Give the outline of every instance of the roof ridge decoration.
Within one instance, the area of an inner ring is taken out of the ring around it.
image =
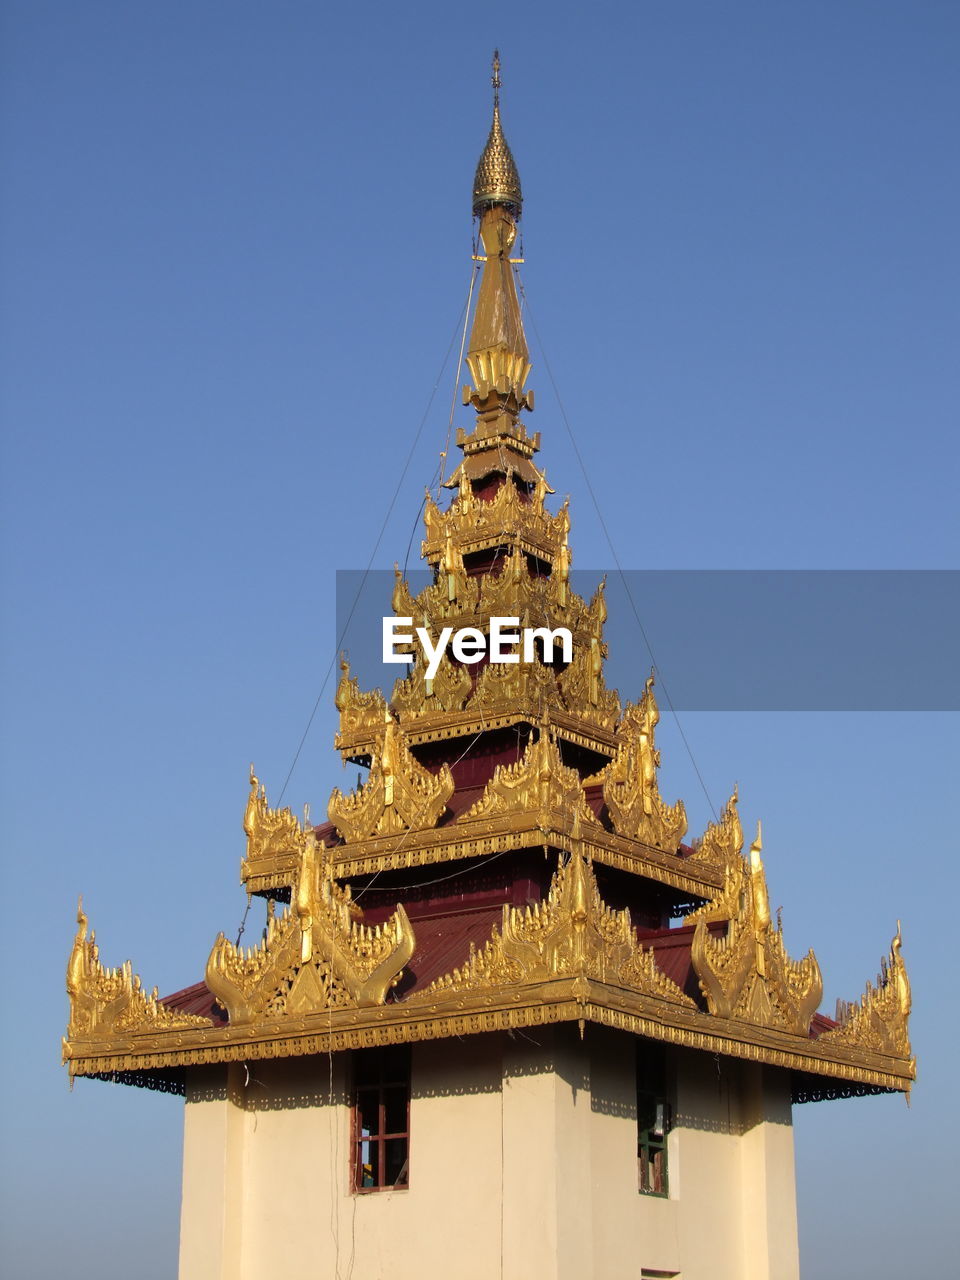
[[[793,961],[786,952],[781,927],[772,925],[763,863],[760,824],[756,839],[751,847],[749,865],[740,858],[738,871],[732,868],[728,880],[737,904],[729,917],[726,935],[715,939],[709,931],[710,915],[704,914],[697,919],[691,950],[691,959],[710,1013],[719,1017],[736,1018],[762,1026],[780,1027],[799,1035],[807,1035],[813,1015],[822,999],[822,976],[812,948],[801,961]]]
[[[544,728],[537,740],[529,743],[520,759],[511,765],[498,765],[479,800],[457,820],[462,822],[520,812],[537,812],[539,825],[545,834],[555,826],[552,815],[557,812],[573,816],[574,824],[578,821],[588,826],[598,826],[597,819],[587,804],[580,777],[576,770],[564,765],[555,736]]]
[[[390,704],[402,724],[417,719],[461,710],[472,693],[473,681],[468,667],[455,663],[445,650],[432,679],[427,680],[425,664],[421,659],[412,664],[408,675],[395,681]]]
[[[725,869],[736,865],[743,847],[743,832],[738,810],[738,789],[736,785],[718,820],[708,824],[702,837],[694,842],[691,858],[705,864],[714,865]],[[687,922],[693,918],[688,915]],[[701,911],[709,909],[705,906]]]
[[[378,688],[368,691],[361,691],[358,678],[350,676],[350,667],[346,655],[342,655],[340,662],[342,674],[335,696],[335,705],[340,714],[340,725],[334,744],[338,749],[343,741],[347,741],[358,735],[362,736],[373,728],[382,724],[386,714],[386,704],[382,691]]]
[[[837,1001],[836,1012],[837,1027],[824,1033],[820,1039],[828,1043],[866,1049],[908,1059],[915,1065],[911,1050],[908,1023],[912,1002],[911,988],[902,956],[902,933],[899,920],[896,933],[892,941],[889,956],[881,959],[881,971],[874,985],[868,981],[863,997],[857,1002]]]
[[[654,677],[651,673],[640,701],[625,707],[617,732],[618,745],[616,754],[606,767],[587,781],[602,784],[604,798],[615,831],[675,854],[687,828],[686,812],[682,799],[668,806],[659,793],[657,774],[660,767],[660,754],[655,745],[655,729],[661,717],[653,691]]]
[[[348,794],[335,787],[328,802],[328,816],[347,841],[353,842],[376,836],[399,834],[404,830],[435,826],[454,791],[454,781],[448,765],[444,763],[436,775],[423,767],[412,755],[394,716],[387,710],[367,781]]]
[[[695,1008],[694,1002],[657,967],[654,952],[638,944],[628,910],[613,910],[602,899],[591,862],[577,846],[566,859],[559,863],[546,898],[527,907],[504,906],[500,930],[495,925],[490,939],[479,951],[472,947],[465,965],[438,979],[414,999],[428,1001],[444,991],[462,992],[568,977],[580,977],[629,987],[675,1004]]]
[[[302,833],[300,864],[293,905],[280,917],[270,916],[265,938],[254,948],[241,948],[219,934],[208,960],[205,978],[208,987],[228,1013],[231,1024],[252,1022],[260,1018],[302,1016],[332,1008],[381,1006],[390,988],[396,984],[415,947],[415,933],[401,904],[386,923],[371,928],[359,922],[362,914],[352,899],[349,887],[341,888],[334,879],[332,861],[320,847],[314,832]]]
[[[265,788],[256,775],[251,762],[249,775],[250,791],[243,819],[243,828],[247,838],[246,854],[241,871],[241,881],[245,882],[254,866],[278,862],[292,866],[302,843],[302,828],[298,819],[289,807],[271,809],[267,801]]]
[[[771,925],[758,849],[749,872],[739,923],[749,922],[755,947],[737,990],[752,993],[751,983],[763,980],[766,994],[702,1011],[657,965],[655,951],[638,942],[627,910],[614,910],[604,903],[576,821],[570,856],[560,860],[545,900],[528,907],[504,907],[501,924],[480,949],[471,946],[463,964],[403,1001],[385,999],[415,953],[416,937],[402,906],[387,923],[372,929],[361,924],[349,890],[336,884],[330,858],[312,833],[305,833],[293,907],[268,925],[267,937],[258,947],[239,950],[219,935],[208,963],[207,983],[230,1017],[226,1026],[169,1008],[142,993],[128,970],[102,971],[83,918],[68,973],[72,1017],[63,1055],[72,1073],[149,1082],[142,1073],[205,1063],[271,1058],[566,1021],[592,1021],[672,1043],[824,1075],[870,1088],[909,1090],[916,1071],[905,1030],[910,998],[898,934],[878,985],[845,1012],[842,1026],[810,1040],[806,1013],[813,992],[798,990],[797,976],[806,981],[809,957],[797,964],[785,958],[778,930],[771,946],[757,935]],[[122,1022],[114,1015],[127,1009],[132,1011]],[[785,1003],[797,1016],[783,1017]],[[98,1017],[87,1017],[92,1002]]]
[[[212,1025],[211,1019],[169,1008],[159,998],[157,987],[149,995],[143,990],[140,976],[133,973],[130,961],[117,968],[107,968],[101,965],[95,931],[87,937],[88,921],[80,898],[77,911],[78,929],[68,963],[66,987],[71,1002],[67,1037],[63,1041],[65,1059],[69,1055],[70,1043],[78,1041],[94,1041],[107,1048],[137,1033],[172,1031]]]

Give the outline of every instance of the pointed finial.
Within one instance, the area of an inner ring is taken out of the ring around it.
[[[762,847],[762,830],[761,819],[757,820],[757,833],[756,838],[751,847],[750,853],[751,863],[755,869],[762,865],[761,855]]]
[[[502,131],[500,119],[500,64],[499,51],[495,49],[492,62],[493,118],[490,133],[476,170],[473,193],[473,212],[477,217],[490,207],[502,206],[517,220],[520,216],[522,205],[522,194],[519,175],[514,159]]]

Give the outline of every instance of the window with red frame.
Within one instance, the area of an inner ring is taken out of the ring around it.
[[[379,1049],[356,1051],[353,1064],[353,1171],[354,1189],[360,1193],[407,1187],[409,1182],[410,1046],[389,1046]]]

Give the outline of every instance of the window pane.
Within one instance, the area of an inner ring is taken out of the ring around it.
[[[652,1173],[651,1182],[651,1190],[656,1193],[662,1194],[665,1190],[664,1171],[664,1152],[660,1150],[651,1152]]]
[[[406,1138],[386,1139],[385,1146],[385,1186],[405,1186],[408,1180],[407,1161],[408,1144]]]
[[[360,1089],[357,1095],[358,1136],[378,1135],[379,1130],[379,1090],[373,1089]]]
[[[358,1152],[359,1157],[358,1178],[358,1187],[369,1188],[377,1186],[379,1173],[378,1165],[379,1157],[379,1143],[375,1141],[371,1142],[366,1142],[359,1143]]]
[[[385,1090],[385,1108],[384,1129],[385,1133],[406,1134],[407,1130],[407,1108],[408,1092],[402,1086],[398,1088],[389,1088]]]

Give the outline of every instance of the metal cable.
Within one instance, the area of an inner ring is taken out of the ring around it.
[[[555,395],[562,420],[571,443],[601,527],[611,553],[619,577],[625,590],[640,633],[649,654],[661,688],[715,822],[720,820],[674,706],[642,621],[600,506],[571,426],[532,310],[526,297],[519,270],[514,267],[517,284],[538,343],[546,371]]]

